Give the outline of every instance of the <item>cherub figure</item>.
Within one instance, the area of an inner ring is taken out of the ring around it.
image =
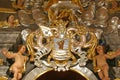
[[[14,27],[12,28],[17,27],[20,25],[18,20],[14,18],[16,17],[13,15],[11,15],[7,17],[7,21],[8,27]]]
[[[25,66],[26,62],[28,59],[28,57],[21,55],[26,51],[26,47],[23,45],[19,45],[18,47],[18,51],[19,52],[15,53],[10,52],[5,48],[2,49],[2,54],[3,54],[8,58],[14,58],[15,60],[15,61],[10,68],[10,70],[13,74],[14,72],[14,75],[12,79],[13,80],[20,80],[22,78],[22,74],[25,70]]]
[[[108,59],[112,59],[120,55],[120,49],[119,49],[115,52],[109,52],[106,54],[105,54],[103,46],[99,45],[98,45],[96,49],[98,54],[98,56],[97,54],[94,58],[94,68],[95,72],[98,72],[98,74],[101,80],[110,80],[109,73],[108,75],[109,66],[110,65],[108,65],[106,60]]]
[[[10,28],[8,27],[13,28],[20,26],[19,20],[14,18],[16,17],[13,15],[9,15],[5,21],[1,21],[0,24],[0,28]]]

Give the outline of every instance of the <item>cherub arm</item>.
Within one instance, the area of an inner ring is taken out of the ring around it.
[[[107,57],[105,58],[112,59],[120,55],[120,49],[119,49],[115,52],[108,52],[105,56]]]
[[[15,53],[14,55],[12,52],[10,52],[5,48],[2,49],[2,54],[6,56],[8,58],[14,58],[15,57]]]

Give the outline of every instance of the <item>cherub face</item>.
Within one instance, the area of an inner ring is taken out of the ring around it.
[[[26,47],[23,45],[22,47],[21,45],[20,52],[23,53],[26,51]]]
[[[104,47],[100,45],[98,46],[97,47],[97,52],[100,54],[102,54],[104,50],[103,48]]]
[[[8,22],[13,22],[15,18],[14,19],[14,15],[10,15],[8,18]]]

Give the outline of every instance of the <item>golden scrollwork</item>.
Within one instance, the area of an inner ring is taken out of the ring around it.
[[[30,33],[27,37],[26,41],[26,45],[28,50],[28,52],[30,56],[30,61],[34,61],[34,57],[35,51],[34,53],[33,45],[35,45],[34,40],[33,42],[34,35],[35,37],[35,32]]]
[[[8,78],[4,76],[0,76],[0,80],[8,80]]]
[[[23,1],[20,2],[20,0],[18,0],[19,2],[20,3],[16,3],[16,1],[15,0],[12,4],[12,7],[16,9],[24,9],[23,2]]]
[[[118,60],[118,66],[120,66],[120,60]]]
[[[3,60],[4,59],[0,58],[0,65],[3,65]]]
[[[85,44],[92,44],[90,48],[89,48],[87,52],[88,52],[88,55],[87,55],[89,59],[93,59],[93,57],[94,57],[96,53],[95,52],[96,47],[98,43],[97,37],[96,37],[95,33],[91,32],[89,32],[91,36],[91,40]]]
[[[71,5],[65,5],[66,3],[63,1],[55,1],[55,4],[51,5],[51,6],[48,10],[48,17],[50,21],[50,22],[54,20],[58,20],[61,19],[65,21],[69,21],[74,22],[76,23],[78,20],[75,13],[74,9],[76,8],[76,10],[82,12],[82,10],[80,10],[79,6],[76,4],[79,4],[79,0],[74,1],[74,0],[70,1],[67,2]],[[62,5],[61,7],[62,2],[64,5]]]
[[[35,57],[35,61],[36,65],[40,66],[43,63],[48,66],[55,68],[55,70],[57,69],[58,71],[63,70],[61,71],[69,70],[70,66],[74,65],[78,63],[79,65],[83,66],[85,65],[88,58],[92,60],[95,55],[95,49],[97,45],[97,38],[94,32],[87,27],[78,23],[78,18],[75,14],[74,8],[77,8],[77,11],[79,8],[75,6],[71,8],[65,5],[64,6],[66,7],[62,8],[61,9],[60,3],[57,7],[57,4],[58,0],[52,1],[54,0],[49,0],[53,2],[49,3],[49,7],[51,4],[52,8],[51,6],[48,10],[49,23],[50,21],[49,26],[45,26],[39,25],[40,29],[31,33],[27,36],[27,38],[26,42],[30,57],[30,60],[33,61]],[[48,39],[47,44],[51,45],[47,47],[46,46],[42,44],[42,39],[45,37],[47,41]],[[87,52],[81,51],[81,48],[88,48]],[[71,2],[77,5],[78,0],[74,0]],[[37,35],[38,36],[41,38],[36,38],[36,42],[35,43],[34,39]],[[38,47],[36,53],[34,50],[36,46],[40,46]],[[56,5],[52,6],[52,3],[56,3]],[[45,59],[42,59],[43,56],[46,56]],[[89,36],[89,38],[87,41],[87,36]],[[76,37],[76,36],[80,38],[79,39],[77,38]],[[74,56],[77,55],[78,57]],[[50,50],[50,51],[48,50],[49,48]],[[43,29],[44,28],[46,29]],[[38,41],[40,42],[37,42]],[[82,64],[83,63],[85,64]]]
[[[83,47],[89,47],[89,49],[87,51],[88,54],[87,55],[89,59],[92,59],[95,55],[96,54],[95,51],[96,47],[98,43],[98,42],[97,38],[95,34],[92,30],[93,29],[90,29],[84,26],[77,26],[77,30],[76,34],[77,34],[81,37],[83,36],[81,35],[86,36],[88,33],[90,37],[90,40],[88,41],[84,40],[83,43]]]

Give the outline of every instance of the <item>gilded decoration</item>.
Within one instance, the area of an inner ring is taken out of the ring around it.
[[[92,30],[85,26],[78,23],[78,18],[74,15],[77,15],[73,12],[75,12],[74,8],[75,9],[79,12],[80,8],[72,2],[70,1],[67,2],[71,5],[74,5],[70,7],[71,6],[66,5],[62,6],[59,4],[64,4],[68,1],[59,1],[58,3],[54,4],[50,7],[48,11],[48,15],[50,22],[49,26],[44,26],[40,24],[37,25],[41,28],[29,34],[28,35],[26,39],[26,43],[29,53],[31,62],[32,61],[34,61],[36,66],[40,67],[44,65],[51,67],[57,71],[65,71],[70,69],[70,67],[75,65],[78,64],[81,66],[85,66],[88,59],[92,59],[95,54],[95,48],[97,44],[97,38]],[[86,40],[86,35],[89,34],[90,38],[89,40]],[[86,51],[82,51],[81,47],[82,48],[90,48]],[[46,59],[43,59],[44,56],[46,56]],[[45,41],[43,44],[43,37]],[[57,8],[57,12],[55,12],[56,10]],[[33,50],[36,49],[36,51]]]

